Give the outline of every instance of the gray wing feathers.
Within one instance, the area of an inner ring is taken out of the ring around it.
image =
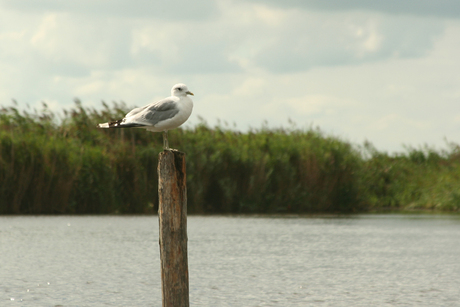
[[[128,119],[128,115],[135,117],[131,118],[126,122],[130,122],[152,126],[156,125],[158,122],[169,119],[176,115],[179,111],[174,100],[170,99],[165,99],[153,105],[148,105],[142,108],[138,108],[133,110],[127,114],[126,118]]]
[[[147,106],[136,108],[132,110],[124,116],[126,117],[124,118],[128,117],[133,116],[138,113],[142,111],[143,110],[149,106],[147,104]]]

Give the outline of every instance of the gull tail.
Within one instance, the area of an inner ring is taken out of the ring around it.
[[[100,123],[102,124],[98,124],[97,127],[98,128],[110,128],[109,123]]]
[[[122,127],[122,123],[123,121],[121,118],[120,120],[108,122],[106,123],[101,123],[97,125],[97,128],[118,128]]]
[[[123,119],[121,119],[119,120],[105,123],[101,123],[97,125],[97,128],[124,128],[137,127],[141,127],[145,126],[145,125],[133,123],[129,123],[127,124],[123,123]]]

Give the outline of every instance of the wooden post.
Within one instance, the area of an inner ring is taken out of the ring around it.
[[[189,307],[189,285],[188,270],[187,247],[187,207],[186,184],[186,171],[185,154],[178,151],[165,150],[159,154],[158,174],[159,176],[159,236],[161,267],[162,289],[162,297],[163,307]]]

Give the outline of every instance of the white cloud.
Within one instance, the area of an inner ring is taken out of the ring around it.
[[[261,48],[253,59],[258,65],[275,72],[282,72],[303,71],[319,66],[329,66],[364,63],[384,60],[395,57],[416,57],[421,56],[432,49],[435,38],[440,36],[444,28],[443,22],[436,20],[428,20],[411,17],[383,17],[377,14],[349,13],[334,14],[303,12],[294,11],[289,18],[290,22],[281,27],[277,28],[276,32],[271,34],[272,39],[271,43]]]

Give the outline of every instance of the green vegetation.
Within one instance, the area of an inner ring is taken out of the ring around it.
[[[379,152],[369,144],[359,147],[334,137],[325,135],[317,129],[273,129],[263,128],[242,133],[220,126],[212,128],[203,122],[192,129],[177,129],[169,132],[170,145],[187,153],[188,213],[269,213],[358,212],[387,209],[433,209],[443,211],[460,211],[460,151],[457,145],[451,144],[449,151],[437,151],[429,148],[417,149],[408,148],[405,153],[393,155]],[[75,101],[75,108],[65,111],[61,118],[49,111],[44,103],[43,110],[33,112],[19,111],[14,107],[3,108],[0,112],[0,214],[44,214],[149,213],[157,211],[157,170],[158,154],[162,149],[162,135],[139,129],[95,129],[97,123],[122,117],[127,111],[126,105],[114,103],[111,107],[104,103],[102,110],[84,108],[79,101]]]

